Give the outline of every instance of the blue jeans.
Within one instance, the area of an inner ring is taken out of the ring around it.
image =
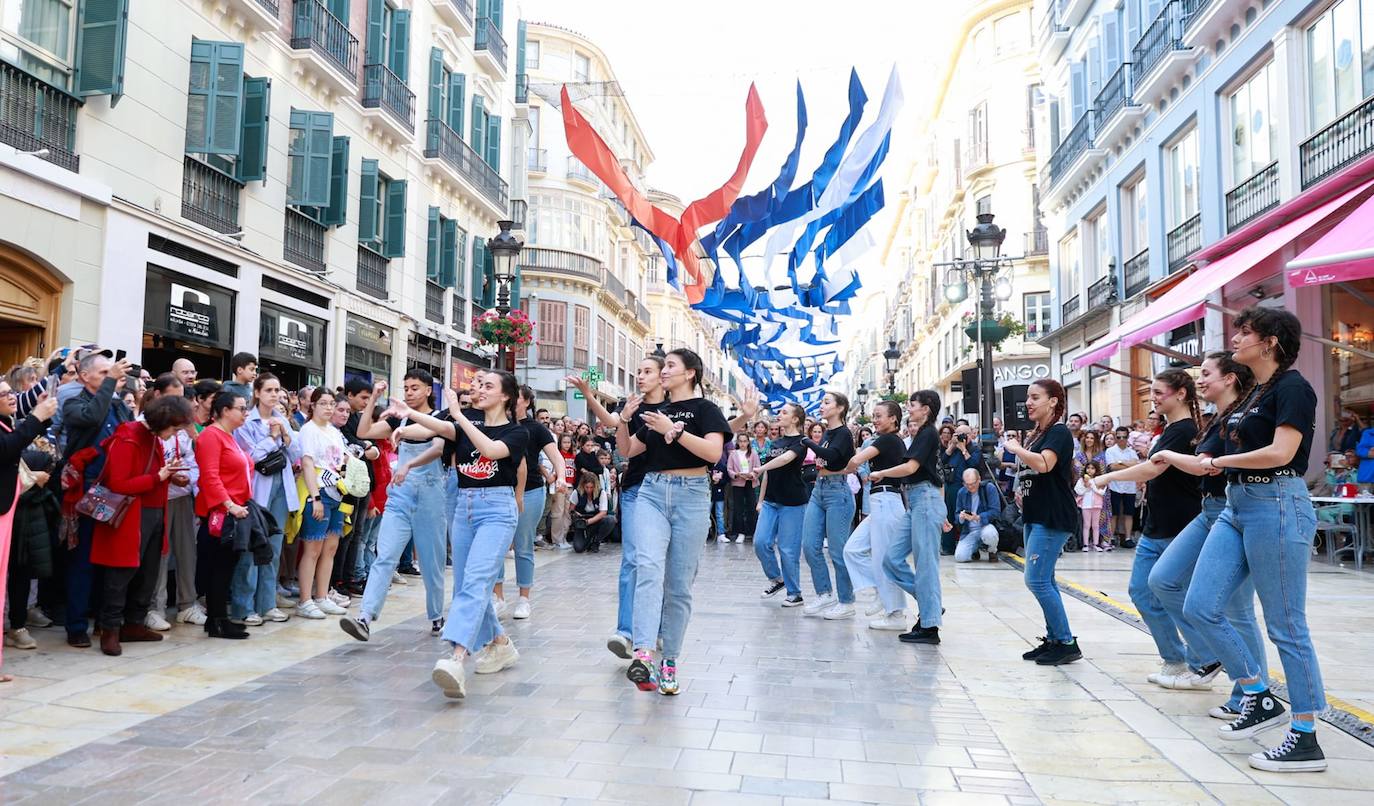
[[[869,494],[870,513],[851,534],[843,550],[846,567],[856,590],[875,588],[886,612],[890,613],[905,610],[906,602],[902,589],[884,572],[883,565],[892,541],[911,529],[902,495],[896,492],[879,491]]]
[[[889,545],[883,564],[883,570],[899,587],[917,601],[921,627],[939,627],[942,622],[942,592],[939,574],[940,541],[946,517],[945,501],[942,491],[932,484],[919,484],[907,491],[909,528],[899,531]],[[908,555],[912,556],[915,563],[915,571],[907,562]]]
[[[955,549],[955,563],[963,563],[972,561],[980,548],[985,549],[990,552],[995,552],[999,543],[999,537],[995,527],[990,524],[986,526],[976,526],[964,532],[959,539]]]
[[[712,502],[716,529],[716,533],[718,537],[726,535],[725,505],[724,497],[720,500]]]
[[[439,619],[444,611],[445,526],[443,519],[446,503],[444,490],[445,472],[435,461],[410,470],[401,484],[391,486],[377,535],[377,555],[368,574],[360,615],[372,621],[379,617],[398,562],[407,544],[413,540],[426,592],[427,617],[432,621]],[[402,442],[399,447],[398,463],[405,463],[429,446]]]
[[[503,632],[493,608],[491,592],[499,567],[504,564],[504,554],[511,544],[518,517],[513,487],[459,489],[456,501],[455,517],[452,526],[454,583],[453,597],[442,635],[444,640],[475,653]]]
[[[764,573],[769,580],[782,579],[788,596],[800,596],[800,559],[805,506],[786,506],[764,501],[760,510],[755,533],[754,547]],[[781,567],[779,567],[778,554],[781,558]]]
[[[1135,549],[1128,589],[1129,596],[1149,630],[1162,660],[1169,663],[1186,662],[1191,668],[1198,669],[1207,662],[1199,654],[1201,647],[1186,646],[1175,621],[1150,588],[1149,579],[1160,558],[1171,545],[1173,537],[1157,538],[1142,534]]]
[[[636,570],[635,566],[632,511],[639,495],[640,485],[621,490],[620,496],[622,556],[618,579],[618,604],[617,633],[627,638],[631,638],[633,631],[633,616],[636,581]]]
[[[1233,624],[1225,616],[1226,606],[1249,574],[1263,609],[1268,636],[1279,652],[1294,714],[1316,714],[1327,708],[1319,666],[1305,618],[1307,571],[1316,524],[1315,513],[1302,478],[1280,477],[1269,483],[1230,483],[1227,487],[1227,505],[1211,528],[1200,555],[1184,606],[1185,619],[1194,622],[1233,679],[1259,678],[1264,668]]]
[[[652,649],[661,636],[664,658],[675,658],[680,654],[692,607],[692,587],[707,534],[707,521],[710,505],[710,481],[708,477],[649,473],[641,484],[631,515],[634,544],[635,586],[633,617],[633,644],[636,649]]]
[[[283,534],[279,531],[272,536],[273,560],[269,565],[260,566],[254,565],[254,557],[251,551],[241,552],[231,578],[230,595],[230,616],[242,619],[250,613],[263,614],[276,606],[276,583],[281,553]],[[270,500],[267,508],[280,527],[284,528],[287,516],[287,507],[284,484],[278,475],[273,480]]]
[[[1150,588],[1177,625],[1189,649],[1189,654],[1202,658],[1199,667],[1217,659],[1217,654],[1195,623],[1187,619],[1184,611],[1185,601],[1198,560],[1209,531],[1224,507],[1224,500],[1206,495],[1202,501],[1202,512],[1173,539],[1150,573],[1148,581]],[[1254,609],[1254,586],[1247,574],[1225,606],[1224,616],[1238,632],[1253,656],[1260,661],[1262,678],[1267,681],[1269,677],[1263,638]],[[1231,700],[1227,704],[1238,711],[1242,692],[1238,682],[1233,688]]]
[[[1037,599],[1046,620],[1046,638],[1051,641],[1069,643],[1074,639],[1063,604],[1063,600],[1055,580],[1055,567],[1071,532],[1050,529],[1040,524],[1025,524],[1023,531],[1025,543],[1025,564],[1024,579],[1026,586]]]
[[[818,596],[831,593],[832,587],[824,549],[827,544],[829,556],[835,567],[835,583],[839,602],[847,604],[854,602],[853,586],[844,559],[844,548],[851,529],[854,516],[855,500],[844,475],[819,477],[805,510],[803,526],[803,545],[804,555],[811,572],[814,589]]]
[[[86,635],[89,627],[88,620],[94,615],[95,601],[94,567],[90,559],[93,537],[94,520],[79,516],[77,527],[78,541],[76,546],[68,551],[65,558],[66,610],[65,629],[69,635]],[[58,550],[66,550],[60,546]]]
[[[530,589],[534,581],[534,542],[536,527],[543,513],[546,494],[545,488],[540,484],[533,489],[525,491],[523,498],[523,509],[518,518],[513,541],[517,585],[521,589]],[[504,561],[498,571],[497,582],[504,582],[506,574]]]
[[[365,580],[376,557],[377,541],[383,514],[379,513],[375,516],[368,514],[363,520],[361,530],[357,538],[359,542],[355,555],[355,563],[352,574],[353,580]],[[366,503],[360,506],[367,507]]]

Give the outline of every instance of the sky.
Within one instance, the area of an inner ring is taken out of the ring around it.
[[[887,208],[868,225],[871,236],[881,245],[891,224],[891,215],[911,163],[914,141],[933,86],[947,59],[957,13],[968,0],[727,0],[610,2],[603,0],[520,0],[523,18],[571,28],[597,44],[605,52],[656,158],[648,169],[649,185],[689,201],[717,187],[733,171],[744,143],[744,102],[751,81],[757,85],[770,125],[743,191],[753,193],[773,180],[795,137],[795,84],[800,81],[806,96],[809,123],[797,182],[804,182],[836,135],[847,108],[846,88],[851,67],[857,69],[869,100],[861,130],[875,115],[888,74],[896,65],[907,101],[893,129],[892,147],[883,170]],[[880,245],[859,260],[867,292],[877,291]]]

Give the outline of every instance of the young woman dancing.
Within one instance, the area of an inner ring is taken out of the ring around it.
[[[896,468],[905,464],[905,446],[897,431],[901,425],[901,409],[894,401],[881,401],[874,407],[873,422],[878,432],[872,443],[858,451],[845,470],[853,473],[864,462],[870,463],[869,514],[851,534],[844,547],[845,563],[857,590],[876,589],[877,601],[866,615],[884,615],[868,623],[871,629],[899,631],[906,629],[905,598],[902,589],[884,572],[883,565],[891,543],[910,527],[903,498],[903,487],[907,480]]]
[[[657,412],[637,413],[643,424],[631,435],[628,455],[646,454],[645,474],[629,518],[635,546],[635,598],[633,612],[633,659],[626,676],[643,692],[657,688],[661,694],[676,695],[679,691],[676,664],[692,609],[692,586],[706,538],[711,498],[708,469],[718,462],[731,427],[718,407],[700,396],[703,364],[696,352],[683,348],[668,352],[661,375],[664,389],[672,402]],[[663,655],[656,671],[652,649],[661,637]]]
[[[939,628],[943,612],[939,565],[941,534],[951,530],[942,488],[943,481],[939,468],[939,436],[932,421],[941,406],[939,394],[932,390],[920,390],[913,394],[908,403],[908,422],[917,423],[918,429],[904,455],[906,461],[891,472],[907,476],[906,499],[910,527],[897,533],[883,559],[883,570],[895,583],[918,602],[918,620],[911,630],[899,636],[902,642],[940,644]],[[906,560],[911,555],[915,562],[915,573]]]
[[[853,435],[846,422],[849,411],[849,398],[837,392],[828,392],[822,398],[818,412],[824,421],[824,431],[819,440],[804,439],[802,445],[817,456],[819,475],[805,510],[803,526],[803,548],[817,598],[803,608],[803,614],[809,616],[820,615],[829,620],[852,618],[855,612],[853,586],[844,561],[843,550],[852,527],[855,509],[855,498],[849,487],[847,465],[855,453]],[[835,570],[835,586],[833,590],[826,560],[826,546]]]
[[[1251,306],[1234,319],[1233,358],[1252,370],[1258,385],[1245,399],[1219,417],[1226,454],[1201,459],[1202,468],[1227,475],[1227,505],[1210,531],[1197,564],[1184,608],[1185,618],[1195,621],[1232,678],[1238,679],[1244,692],[1239,717],[1218,729],[1224,738],[1243,739],[1284,723],[1284,710],[1266,686],[1260,662],[1224,615],[1225,607],[1247,573],[1252,578],[1263,609],[1269,637],[1279,652],[1293,709],[1288,732],[1278,746],[1249,756],[1251,767],[1276,772],[1325,770],[1326,762],[1315,735],[1315,719],[1326,707],[1320,669],[1306,621],[1306,582],[1316,518],[1304,481],[1315,428],[1317,398],[1312,386],[1294,367],[1303,337],[1298,317],[1284,310]]]
[[[1053,379],[1041,379],[1029,385],[1026,404],[1028,417],[1035,425],[1024,446],[1014,438],[1007,438],[1003,446],[1017,457],[1019,466],[1017,489],[1022,508],[1025,545],[1025,584],[1037,600],[1046,619],[1046,635],[1039,646],[1021,656],[1040,665],[1059,665],[1083,658],[1078,643],[1072,633],[1054,575],[1057,561],[1070,535],[1077,526],[1071,462],[1074,451],[1073,437],[1063,420],[1066,407],[1066,394],[1061,384]]]
[[[807,492],[802,476],[802,466],[806,451],[803,445],[802,429],[805,423],[805,410],[797,404],[784,404],[778,419],[782,435],[771,442],[769,452],[759,470],[763,474],[754,544],[757,555],[768,582],[760,598],[770,598],[785,588],[787,592],[782,607],[795,607],[803,604],[800,588],[800,559],[803,527],[807,501]]]

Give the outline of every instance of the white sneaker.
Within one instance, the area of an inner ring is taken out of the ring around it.
[[[1188,671],[1188,667],[1186,663],[1180,662],[1165,662],[1161,664],[1160,671],[1147,676],[1148,682],[1163,686],[1163,679],[1166,677],[1172,677],[1180,675]]]
[[[37,648],[38,644],[32,637],[26,628],[20,628],[12,630],[6,630],[4,633],[3,646],[10,647],[23,650],[32,650]]]
[[[866,607],[864,611],[867,617],[879,616],[885,613],[885,607],[881,601],[876,599]]]
[[[276,608],[282,610],[293,608],[299,603],[295,599],[284,595],[279,591],[276,596]]]
[[[271,622],[285,622],[289,620],[289,615],[279,608],[272,608],[263,614],[262,618]]]
[[[39,606],[28,607],[27,622],[36,628],[43,628],[52,626],[53,621]]]
[[[1219,706],[1215,706],[1208,710],[1208,715],[1212,718],[1229,722],[1238,719],[1240,715],[1239,711],[1235,710],[1224,704]]]
[[[504,598],[492,594],[492,604],[495,615],[499,618],[506,614],[508,606]]]
[[[296,615],[308,619],[323,619],[327,617],[314,600],[307,599],[298,604],[295,609]]]
[[[629,660],[633,658],[632,650],[631,639],[618,633],[611,636],[607,641],[607,647],[613,654],[622,659]]]
[[[327,598],[340,607],[345,608],[349,607],[352,603],[350,597],[331,588],[328,593]]]
[[[830,609],[835,605],[837,601],[833,593],[827,593],[819,596],[803,607],[803,614],[806,616],[817,616]]]
[[[191,606],[180,611],[175,618],[178,623],[190,624],[199,626],[207,623],[207,613],[199,603],[196,603]]]
[[[1211,678],[1206,678],[1189,669],[1183,673],[1176,675],[1162,675],[1158,682],[1162,687],[1175,690],[1211,691]]]
[[[911,620],[906,614],[904,610],[900,610],[889,613],[881,618],[870,621],[868,625],[870,629],[879,630],[904,632],[908,630],[910,626]]]
[[[520,596],[516,603],[511,609],[511,618],[521,620],[530,618],[531,612],[531,603],[528,597]]]
[[[431,680],[440,687],[446,697],[457,699],[465,698],[465,680],[466,674],[463,664],[450,657],[444,657],[437,661],[432,672]]]
[[[167,631],[171,629],[171,625],[161,613],[150,610],[145,617],[145,626],[152,630],[162,632]]]
[[[719,536],[717,540],[718,544],[730,544],[732,541],[728,534],[724,534]]]
[[[823,613],[823,618],[827,620],[844,620],[853,618],[856,614],[856,609],[854,605],[844,603],[836,602],[833,607]]]
[[[315,604],[321,612],[327,615],[345,615],[347,610],[329,598],[327,597],[313,600]]]
[[[263,617],[255,613],[249,613],[244,619],[244,624],[247,626],[261,626],[264,622]]]
[[[499,672],[514,665],[519,660],[519,654],[511,640],[504,643],[491,643],[475,656],[474,671],[478,674],[490,674]]]
[[[391,582],[393,585],[404,586],[408,586],[408,582],[403,576],[398,573],[393,573]]]
[[[736,537],[736,543],[741,544],[745,543],[746,536],[743,534],[737,534]]]

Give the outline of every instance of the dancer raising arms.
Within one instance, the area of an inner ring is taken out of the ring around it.
[[[882,401],[875,405],[873,422],[878,432],[872,443],[858,451],[846,467],[846,472],[855,472],[861,464],[870,463],[869,514],[851,534],[844,548],[845,565],[857,590],[876,589],[878,602],[866,615],[885,615],[868,623],[871,629],[900,631],[906,628],[905,599],[902,589],[884,572],[883,564],[891,543],[910,528],[901,491],[907,479],[897,468],[905,464],[905,446],[898,432],[901,422],[901,409],[896,402]]]
[[[781,428],[781,436],[773,440],[759,470],[762,474],[754,547],[768,582],[760,598],[769,599],[785,587],[786,593],[782,607],[795,607],[804,603],[800,591],[800,556],[807,495],[802,476],[802,466],[806,451],[802,444],[805,410],[795,403],[785,404],[777,420]]]
[[[940,644],[939,628],[943,612],[939,565],[941,533],[952,529],[946,517],[947,509],[942,487],[943,481],[939,466],[939,438],[933,420],[941,405],[939,394],[932,390],[919,390],[908,400],[908,423],[917,423],[918,429],[905,453],[906,461],[890,472],[907,476],[906,497],[910,528],[898,531],[883,558],[883,570],[895,583],[918,602],[918,621],[909,631],[899,636],[902,642]],[[907,562],[908,554],[915,560],[915,572]]]
[[[1037,600],[1045,616],[1047,634],[1040,645],[1021,656],[1040,665],[1059,665],[1083,658],[1078,643],[1072,633],[1054,575],[1057,561],[1070,535],[1077,526],[1071,464],[1074,449],[1073,436],[1062,422],[1066,406],[1066,394],[1061,384],[1053,379],[1041,379],[1029,385],[1026,404],[1028,417],[1035,425],[1024,446],[1014,438],[1007,438],[1003,446],[1017,457],[1020,466],[1017,487],[1022,506],[1025,544],[1025,584]]]
[[[849,398],[837,392],[828,392],[822,398],[819,409],[825,429],[819,441],[803,440],[801,445],[817,456],[819,474],[806,507],[803,526],[804,552],[817,596],[816,600],[802,608],[806,616],[820,615],[832,621],[854,616],[853,586],[842,554],[854,519],[855,499],[849,488],[846,468],[855,451],[853,435],[846,423],[849,410]],[[825,555],[825,546],[835,569],[835,586],[833,590]]]
[[[534,553],[535,530],[544,512],[547,479],[542,475],[539,458],[542,452],[552,466],[552,480],[561,485],[565,473],[562,456],[549,429],[534,419],[535,401],[534,389],[527,385],[521,385],[515,408],[516,421],[527,431],[527,442],[524,468],[525,478],[523,496],[523,505],[514,536],[516,578],[520,597],[510,613],[513,619],[528,619],[531,614],[530,595],[535,576]],[[496,602],[504,603],[505,563],[501,563],[493,593]]]
[[[631,436],[628,455],[646,454],[645,475],[632,511],[628,514],[635,543],[636,570],[633,628],[634,657],[626,676],[642,690],[657,688],[664,695],[676,695],[680,689],[675,670],[692,607],[692,587],[707,533],[711,496],[708,469],[718,462],[731,427],[718,407],[700,396],[704,368],[700,357],[693,351],[682,347],[667,353],[661,375],[664,388],[672,402],[657,411],[640,414],[643,425]],[[663,657],[656,673],[652,649],[661,636]]]

